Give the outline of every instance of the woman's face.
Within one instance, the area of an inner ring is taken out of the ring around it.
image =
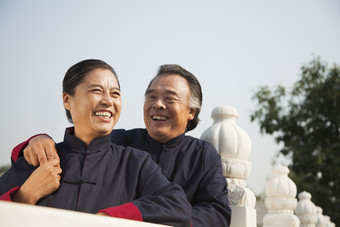
[[[72,96],[64,92],[63,97],[64,107],[70,111],[75,128],[75,136],[77,137],[87,144],[88,144],[94,139],[109,134],[119,119],[121,110],[121,100],[120,89],[117,80],[112,72],[106,69],[96,69],[89,72],[85,77],[84,81],[75,87],[74,92]]]

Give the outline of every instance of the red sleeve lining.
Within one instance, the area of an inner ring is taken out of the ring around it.
[[[5,201],[12,201],[11,196],[12,198],[13,194],[19,190],[20,186],[18,186],[14,188],[7,192],[2,195],[0,195],[0,200]]]
[[[46,134],[38,134],[36,135],[35,135],[31,137],[27,140],[21,143],[15,147],[13,148],[11,156],[12,160],[15,161],[21,156],[23,155],[22,152],[22,151],[28,144],[31,139],[35,137],[40,135],[44,135],[49,136]]]
[[[139,221],[143,221],[142,215],[141,214],[138,208],[132,203],[127,203],[119,206],[107,208],[99,211],[100,212],[107,214],[113,217],[115,217],[133,220]]]

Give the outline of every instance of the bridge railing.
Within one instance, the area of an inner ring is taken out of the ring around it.
[[[0,201],[0,227],[15,227],[19,226],[32,227],[42,226],[55,227],[94,227],[142,227],[166,227],[165,225],[161,225],[149,223],[104,216],[60,209],[44,207],[4,201]]]
[[[246,179],[250,176],[251,170],[251,164],[248,160],[251,150],[251,141],[247,133],[236,124],[238,113],[235,108],[227,105],[223,105],[213,109],[211,116],[213,119],[213,124],[203,132],[201,139],[208,141],[213,145],[221,156],[224,177],[228,183],[228,197],[232,210],[232,218],[231,227],[253,227],[257,226],[270,227],[282,226],[291,227],[334,227],[335,225],[330,220],[330,218],[322,214],[322,209],[315,206],[311,200],[311,195],[307,192],[299,193],[299,203],[296,198],[297,190],[295,183],[288,177],[289,169],[284,166],[277,166],[273,168],[272,176],[265,185],[265,193],[266,197],[264,202],[266,209],[261,221],[256,219],[256,209],[255,211],[256,198],[251,190],[246,187]]]

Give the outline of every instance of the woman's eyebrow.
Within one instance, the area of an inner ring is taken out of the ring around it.
[[[102,85],[98,84],[90,84],[86,87],[88,88],[97,87],[101,87],[102,89]]]
[[[120,89],[117,85],[117,87],[113,87],[109,90],[112,91],[120,91]]]
[[[88,89],[96,87],[104,88],[103,87],[101,84],[90,84],[87,86]],[[110,88],[110,90],[119,90],[120,92],[120,88],[117,86]]]

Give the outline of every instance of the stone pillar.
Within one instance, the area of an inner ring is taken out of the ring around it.
[[[294,210],[297,205],[297,200],[295,197],[297,193],[296,185],[288,176],[289,171],[287,167],[283,166],[278,166],[272,169],[272,176],[270,180],[266,183],[265,188],[265,204],[269,212],[264,216],[263,221],[263,227],[297,227],[301,224],[298,218],[294,213]]]
[[[327,226],[330,227],[335,227],[335,223],[331,222],[330,217],[326,215],[324,217],[326,218],[327,222]]]
[[[312,197],[310,193],[309,193],[305,191],[298,194],[299,201],[295,210],[295,213],[298,217],[300,221],[300,227],[316,227],[317,219],[317,209],[313,202],[311,200]]]
[[[327,215],[324,215],[325,219],[326,217],[327,222],[327,226],[330,227],[335,227],[335,223],[331,222],[331,218]]]
[[[213,119],[213,124],[203,132],[201,139],[202,139],[212,144],[221,156],[223,170],[223,174],[227,181],[228,185],[228,197],[232,210],[232,214],[231,227],[256,227],[256,210],[254,209],[256,200],[254,193],[246,187],[246,180],[251,172],[251,163],[247,160],[251,151],[251,142],[249,137],[246,132],[236,125],[236,119],[239,117],[236,109],[228,105],[224,105],[214,108],[211,115]]]
[[[322,208],[317,206],[317,220],[316,227],[328,227],[328,222],[324,215],[323,214],[323,210]]]

